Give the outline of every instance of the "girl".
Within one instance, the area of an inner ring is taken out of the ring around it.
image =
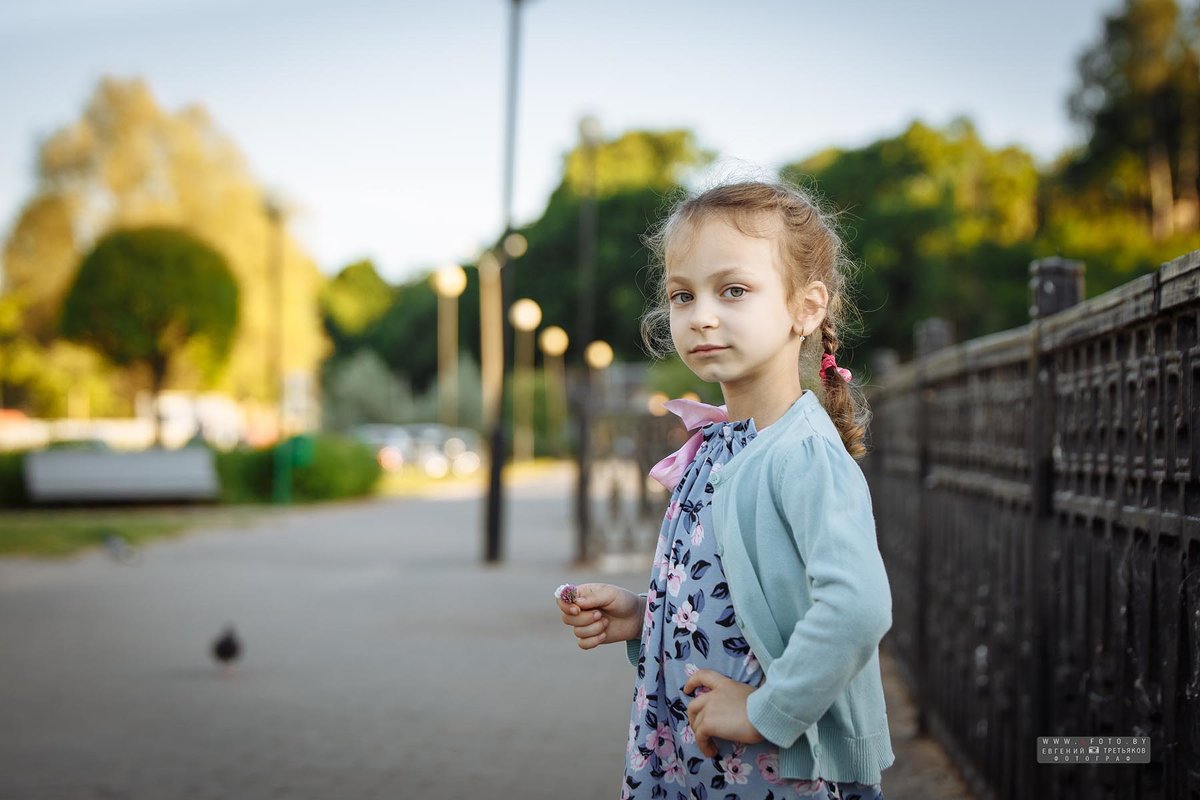
[[[643,321],[648,344],[666,321],[674,348],[697,377],[720,384],[726,405],[719,408],[677,399],[666,404],[696,435],[650,472],[672,492],[653,562],[649,591],[641,596],[609,584],[582,584],[573,601],[558,599],[559,609],[584,650],[623,640],[636,671],[622,798],[755,800],[880,798],[881,770],[893,764],[878,658],[878,644],[891,625],[891,595],[876,541],[869,489],[855,459],[864,455],[866,412],[847,371],[835,363],[847,265],[839,237],[809,197],[790,186],[751,181],[718,187],[682,202],[648,239],[663,270],[660,303]]]

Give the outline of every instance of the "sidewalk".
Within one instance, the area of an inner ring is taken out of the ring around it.
[[[572,568],[571,477],[568,470],[510,490],[504,563],[482,566],[482,502],[473,497],[373,501],[288,510],[250,530],[207,531],[147,548],[140,566],[122,566],[96,553],[66,562],[0,561],[0,765],[0,800],[71,798],[518,798],[617,798],[620,788],[634,674],[620,645],[582,652],[561,622],[551,594],[559,583],[603,580],[640,591],[650,568],[612,573]],[[906,734],[905,697],[885,675],[897,764],[883,775],[888,798],[957,797],[939,750]],[[246,657],[232,676],[223,676],[208,659],[207,648],[225,622],[233,622],[246,643]]]

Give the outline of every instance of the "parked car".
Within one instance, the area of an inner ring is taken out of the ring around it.
[[[482,462],[479,435],[469,429],[448,427],[440,424],[417,424],[405,426],[413,442],[411,463],[423,470],[428,476],[438,478],[452,474],[460,476],[471,474],[478,470]]]
[[[361,425],[351,432],[354,437],[375,450],[377,461],[385,471],[393,472],[402,468],[408,461],[412,448],[411,436],[402,425],[374,423]]]
[[[441,424],[423,423],[406,425],[372,424],[362,425],[354,430],[355,437],[375,448],[379,464],[387,471],[396,471],[404,467],[418,468],[430,477],[439,478],[452,474],[462,476],[473,474],[482,466],[481,442],[477,432],[464,428],[452,428]]]

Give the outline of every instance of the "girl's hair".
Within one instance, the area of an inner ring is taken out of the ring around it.
[[[642,319],[642,338],[650,354],[660,358],[674,351],[669,325],[670,305],[665,290],[667,259],[699,222],[718,217],[730,223],[746,236],[775,239],[790,303],[810,281],[823,281],[830,296],[823,323],[802,344],[798,367],[802,384],[816,393],[837,428],[850,455],[859,460],[868,453],[864,441],[871,414],[858,384],[846,382],[834,369],[827,370],[823,382],[818,376],[823,353],[837,354],[848,317],[858,313],[848,298],[849,280],[856,267],[846,252],[832,216],[824,211],[807,191],[779,182],[753,180],[720,185],[678,201],[668,215],[643,238],[653,257],[653,300]]]

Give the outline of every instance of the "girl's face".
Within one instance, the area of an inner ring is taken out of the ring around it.
[[[679,234],[685,240],[668,251],[666,291],[670,302],[670,322],[673,344],[687,366],[700,378],[727,386],[796,378],[802,323],[789,302],[773,239],[747,236],[720,217],[712,217],[684,227]]]

